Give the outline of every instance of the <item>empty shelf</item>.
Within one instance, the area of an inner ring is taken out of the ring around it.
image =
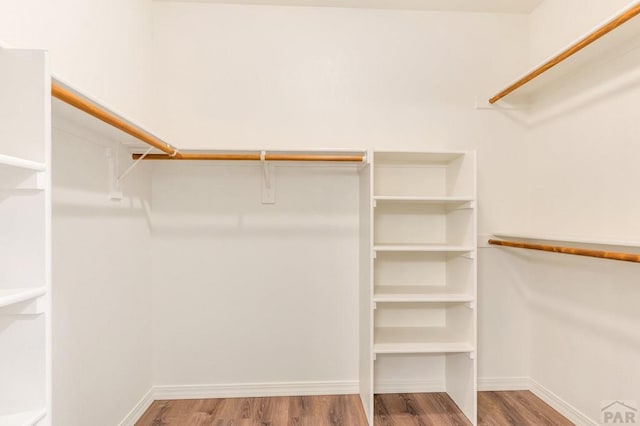
[[[35,287],[30,288],[4,289],[0,289],[0,307],[10,306],[11,305],[22,302],[42,296],[46,293],[45,287]],[[4,424],[1,421],[0,424]]]
[[[43,418],[46,414],[46,410],[43,409],[39,410],[27,411],[11,414],[0,414],[0,425],[5,426],[32,426]]]
[[[446,205],[453,206],[474,201],[474,197],[470,196],[452,197],[441,197],[419,196],[408,196],[378,195],[373,197],[377,202],[402,203],[424,203],[440,205]]]
[[[376,327],[375,334],[374,352],[378,354],[440,353],[447,353],[474,352],[474,346],[469,342],[463,340],[449,329],[445,327]]]
[[[0,154],[0,167],[9,167],[32,171],[36,172],[40,172],[45,171],[46,167],[44,163],[37,162],[16,157]]]
[[[377,286],[375,289],[374,302],[459,302],[461,303],[474,301],[474,296],[470,294],[458,293],[452,293],[450,288],[442,286]]]
[[[433,244],[377,244],[373,246],[375,251],[381,251],[408,252],[406,251],[415,252],[468,252],[473,251],[473,247],[467,246],[441,245]]]
[[[408,164],[429,165],[447,165],[469,153],[465,151],[451,152],[413,152],[391,151],[375,151],[374,156],[376,166],[381,165],[404,165]]]
[[[473,346],[467,343],[397,343],[393,344],[374,344],[374,353],[379,354],[418,354],[441,353],[469,353],[474,351]]]

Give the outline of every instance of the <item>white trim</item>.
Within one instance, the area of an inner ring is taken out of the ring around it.
[[[177,399],[195,399],[218,398],[251,397],[290,396],[355,394],[359,393],[359,383],[355,381],[332,381],[310,382],[287,382],[265,383],[229,384],[189,385],[159,386],[154,387],[153,392],[154,400]]]
[[[507,391],[526,390],[530,390],[531,380],[527,377],[478,377],[478,391]]]
[[[251,397],[286,396],[357,394],[359,390],[358,381],[324,381],[320,382],[286,382],[266,383],[156,386],[151,388],[122,421],[118,426],[133,426],[155,400]],[[599,425],[577,409],[531,378],[525,377],[486,377],[478,379],[478,391],[500,391],[529,390],[542,400],[578,426],[595,426]],[[377,381],[375,387],[375,393],[445,392],[446,388],[444,380],[425,380],[397,381],[394,380]]]
[[[429,380],[376,380],[374,387],[374,393],[411,393],[442,392],[446,392],[446,386],[444,380],[434,379]]]
[[[152,387],[142,398],[136,405],[119,424],[119,426],[134,426],[136,422],[140,419],[153,402],[155,400],[154,395],[154,388]]]
[[[538,397],[572,422],[577,426],[597,426],[599,423],[592,420],[583,413],[543,386],[539,383],[532,379],[529,379],[530,383],[530,391]]]

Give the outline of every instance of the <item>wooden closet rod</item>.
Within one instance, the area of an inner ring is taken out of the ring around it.
[[[182,156],[177,149],[170,144],[166,143],[143,130],[112,113],[99,105],[63,87],[55,81],[52,80],[51,91],[52,96],[94,117],[132,136],[165,153],[172,158],[179,158]]]
[[[64,87],[54,80],[51,86],[51,92],[52,96],[110,125],[165,153],[163,154],[132,154],[133,159],[156,160],[227,160],[258,161],[262,160],[261,153],[182,153],[176,148],[121,118],[94,102]],[[273,154],[265,154],[264,160],[269,161],[333,162],[365,162],[365,155],[313,154],[285,154],[275,153]]]
[[[520,79],[489,99],[489,103],[493,104],[514,91],[568,58],[636,16],[640,13],[640,4],[636,4],[613,19],[586,36]]]
[[[145,156],[144,154],[135,153],[131,155],[134,160],[142,159],[147,160],[227,160],[254,161],[260,161],[262,158],[260,153],[182,153],[180,157],[174,157],[164,154],[149,154]],[[264,161],[289,161],[312,162],[361,162],[365,161],[365,155],[336,155],[314,154],[271,154],[267,153],[264,157]]]
[[[640,255],[627,253],[613,252],[558,246],[547,245],[528,243],[505,241],[489,239],[488,243],[492,245],[527,249],[575,255],[599,258],[622,261],[640,263]]]

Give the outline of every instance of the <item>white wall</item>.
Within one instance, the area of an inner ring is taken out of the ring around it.
[[[528,19],[524,15],[225,5],[216,4],[159,2],[154,5],[154,82],[156,126],[161,133],[189,148],[307,149],[311,148],[384,149],[478,149],[479,170],[480,232],[514,228],[523,218],[525,145],[516,143],[524,138],[526,127],[504,114],[475,109],[476,98],[484,100],[528,60]],[[483,376],[507,375],[501,355],[509,352],[524,357],[525,350],[513,350],[505,336],[487,333],[514,309],[508,300],[500,298],[512,283],[494,279],[488,268],[480,281],[481,299],[500,300],[492,304],[494,314],[480,323],[486,354],[480,354],[480,371]],[[186,350],[177,359],[175,350],[155,362],[161,384],[206,380],[243,381],[269,377],[288,381],[290,371],[244,372],[234,369],[205,376],[195,374],[195,365]],[[182,304],[177,315],[172,315],[177,290],[166,289],[166,295],[156,300],[156,321],[165,326],[169,316],[175,320],[165,337],[160,333],[156,338],[167,341],[155,351],[159,353],[193,325],[216,314],[194,313],[185,321]],[[234,268],[240,248],[264,240],[260,233],[248,233],[235,251],[225,252],[217,248],[214,265],[224,265],[217,280],[234,282],[243,279]],[[199,268],[185,277],[159,273],[158,277],[168,287],[167,276],[197,290],[203,288],[203,278],[195,274]],[[225,210],[245,215],[246,200],[225,196]],[[329,376],[349,380],[357,375],[355,362]],[[357,273],[355,262],[342,264],[334,273],[349,278]],[[242,177],[234,172],[215,176],[232,189]],[[252,250],[242,255],[249,264],[262,264],[262,252]],[[515,358],[507,373],[522,376],[524,360]],[[225,297],[241,301],[246,294],[233,287]],[[314,261],[328,265],[333,252],[329,249]],[[170,199],[159,189],[154,194],[154,213],[159,207],[158,199]],[[481,252],[481,263],[500,262],[488,258],[492,252]],[[228,358],[240,345],[224,346]],[[323,200],[330,204],[340,202],[327,194]],[[191,265],[202,258],[184,259],[179,260]],[[298,203],[303,203],[307,196],[297,193]],[[346,329],[356,331],[355,324],[347,323]],[[267,303],[281,303],[275,295]],[[214,347],[204,346],[208,354]],[[312,237],[311,242],[323,241]]]
[[[4,44],[17,48],[49,49],[53,75],[112,106],[116,110],[140,123],[151,123],[151,109],[149,105],[149,76],[151,72],[151,0],[88,0],[84,1],[68,0],[0,0],[0,46]]]
[[[151,196],[151,171],[144,165],[129,176],[125,184],[125,198],[121,201],[111,201],[108,196],[108,182],[105,146],[113,146],[113,142],[94,132],[68,122],[56,115],[54,119],[53,143],[53,421],[55,425],[75,426],[94,425],[112,426],[120,423],[152,386],[151,351],[151,264],[150,225],[147,205]]]
[[[358,296],[357,279],[358,247],[358,180],[356,167],[283,166],[276,169],[277,201],[275,205],[261,204],[261,170],[257,165],[232,166],[186,163],[158,163],[154,165],[153,208],[154,381],[159,385],[235,384],[339,381],[353,389],[357,386]]]
[[[523,139],[523,126],[503,115],[474,108],[476,98],[485,99],[527,59],[527,15],[292,7],[244,6],[196,3],[157,2],[154,6],[154,82],[156,126],[161,133],[189,148],[295,148],[478,149],[480,168],[481,230],[490,230],[518,221],[520,163],[524,158],[524,148],[512,141]]]
[[[521,386],[522,378],[529,377],[529,354],[531,349],[530,328],[530,316],[528,311],[526,274],[528,265],[527,260],[521,253],[508,252],[492,247],[483,247],[479,249],[478,270],[478,373],[480,390],[508,389]]]
[[[530,14],[530,27],[531,31],[530,50],[531,65],[540,63],[559,51],[570,43],[575,41],[629,4],[631,0],[609,0],[605,1],[593,0],[545,0]]]
[[[640,230],[637,219],[640,214],[640,200],[632,184],[640,179],[637,110],[637,100],[640,95],[640,50],[637,41],[631,41],[622,52],[610,51],[607,58],[549,86],[533,98],[532,108],[525,116],[530,127],[526,142],[528,162],[528,226],[515,229],[534,233],[597,239],[640,241]],[[637,331],[638,317],[635,301],[640,300],[640,288],[637,284],[638,265],[553,254],[526,253],[528,267],[513,282],[525,282],[524,293],[528,302],[531,328],[529,370],[532,378],[594,422],[599,422],[600,400],[637,399],[640,394],[640,371],[633,366],[640,357],[640,336]],[[532,57],[536,62],[553,53],[622,7],[626,2],[547,0],[531,16],[531,35]],[[609,247],[613,250],[626,251],[620,247]],[[569,12],[577,9],[582,11],[576,15]]]

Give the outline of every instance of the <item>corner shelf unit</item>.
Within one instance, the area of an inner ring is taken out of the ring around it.
[[[51,224],[50,81],[47,54],[42,50],[0,49],[0,110],[0,216],[0,351],[0,426],[49,426],[51,422],[51,314],[50,307],[51,285]]]
[[[361,270],[360,294],[361,336],[361,396],[370,421],[374,412],[373,395],[381,382],[407,383],[406,389],[394,389],[401,392],[416,392],[416,383],[431,383],[420,391],[446,391],[472,423],[476,425],[476,205],[475,154],[471,152],[389,152],[375,151],[368,171],[361,173]]]

